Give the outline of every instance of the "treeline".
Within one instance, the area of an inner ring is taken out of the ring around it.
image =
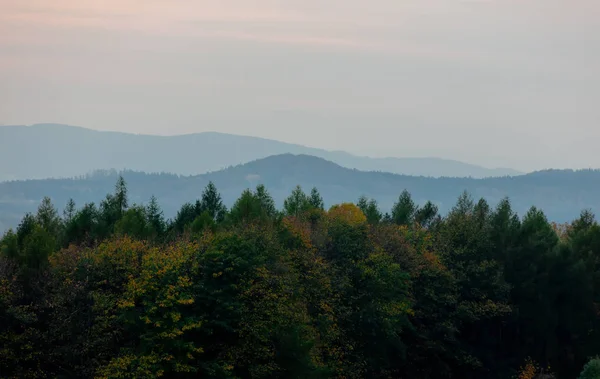
[[[155,377],[282,378],[600,378],[600,314],[600,227],[589,211],[567,225],[550,224],[542,211],[533,207],[522,218],[514,213],[507,198],[493,209],[483,200],[476,201],[464,192],[450,212],[442,217],[433,203],[417,206],[405,190],[389,214],[382,214],[375,200],[363,198],[325,210],[317,188],[308,193],[297,187],[278,210],[264,185],[243,192],[231,209],[226,209],[214,184],[209,184],[196,202],[184,204],[174,219],[165,220],[155,197],[146,205],[129,204],[126,183],[120,177],[114,192],[97,205],[90,203],[78,208],[72,200],[61,214],[46,197],[35,214],[26,214],[16,230],[7,232],[0,241],[0,378],[151,378]]]

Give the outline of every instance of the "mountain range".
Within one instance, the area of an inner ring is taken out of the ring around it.
[[[285,153],[310,155],[328,160],[343,167],[369,171],[389,172],[397,174],[436,177],[471,177],[475,178],[509,176],[523,174],[513,169],[491,169],[458,161],[438,158],[373,158],[354,155],[346,152],[324,150],[260,138],[210,132],[175,136],[161,136],[130,134],[117,132],[105,132],[59,124],[36,124],[29,126],[0,126],[0,181],[27,179],[66,178],[85,174],[98,169],[132,170],[155,173],[164,172],[182,175],[196,175],[219,170],[238,164]]]
[[[480,179],[466,178],[436,178],[411,176],[349,169],[321,158],[305,155],[284,154],[272,156],[222,170],[201,175],[185,176],[170,174],[153,174],[131,171],[125,171],[121,173],[127,182],[131,203],[146,203],[153,194],[157,197],[167,217],[173,217],[184,202],[197,200],[209,181],[213,181],[220,192],[226,205],[231,206],[244,189],[264,183],[279,207],[295,186],[300,184],[307,192],[314,186],[319,189],[327,206],[342,202],[354,202],[362,195],[376,199],[384,212],[389,211],[402,191],[406,188],[412,194],[415,201],[420,204],[430,200],[437,204],[442,214],[450,210],[463,191],[467,191],[476,199],[483,197],[493,206],[504,197],[510,197],[514,209],[522,215],[532,206],[540,207],[552,221],[563,222],[575,219],[584,208],[600,212],[600,170],[552,170],[536,172],[519,176]],[[24,213],[34,211],[44,196],[50,196],[55,204],[61,209],[72,197],[80,207],[87,202],[99,203],[107,193],[111,193],[119,173],[115,170],[98,172],[78,178],[13,181],[0,183],[0,231],[17,225]]]

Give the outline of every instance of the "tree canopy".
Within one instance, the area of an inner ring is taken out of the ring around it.
[[[6,232],[0,240],[0,376],[8,378],[121,378],[132,377],[291,378],[598,378],[600,343],[600,227],[590,210],[566,225],[551,222],[540,208],[532,207],[520,218],[507,197],[494,206],[465,192],[445,216],[432,201],[418,206],[408,191],[401,192],[391,214],[384,215],[375,200],[362,196],[353,203],[333,204],[327,211],[316,187],[308,195],[298,185],[279,210],[265,185],[243,191],[230,210],[225,207],[216,186],[211,181],[195,200],[184,204],[175,217],[166,220],[157,198],[151,195],[147,204],[130,200],[126,182],[120,178],[112,193],[99,202],[77,206],[71,200],[61,214],[49,197],[44,198],[36,212],[25,214],[17,228]]]

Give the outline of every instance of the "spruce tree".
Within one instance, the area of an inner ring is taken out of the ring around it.
[[[309,203],[312,208],[323,210],[324,208],[324,202],[322,197],[316,187],[313,187],[309,198]]]
[[[392,218],[397,225],[407,225],[411,224],[414,220],[415,212],[417,211],[417,207],[412,199],[410,193],[405,189],[401,194],[398,201],[394,205],[392,211]]]

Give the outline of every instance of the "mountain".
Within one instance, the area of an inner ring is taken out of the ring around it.
[[[174,136],[157,136],[95,131],[83,128],[57,124],[37,124],[30,126],[0,126],[0,181],[7,180],[54,178],[62,178],[83,175],[97,169],[124,169],[147,172],[167,172],[182,175],[195,175],[226,168],[230,166],[284,153],[313,155],[334,162],[344,167],[370,171],[378,171],[409,175],[461,177],[490,177],[522,174],[512,169],[490,169],[456,161],[437,158],[376,158],[362,157],[339,151],[329,151],[260,138],[225,134],[212,132]]]
[[[197,199],[209,181],[213,181],[221,193],[225,203],[230,207],[244,189],[261,183],[265,185],[280,207],[295,185],[300,185],[307,191],[315,185],[322,194],[327,205],[348,201],[355,202],[361,194],[374,198],[378,201],[383,211],[389,211],[403,189],[410,191],[418,204],[430,200],[435,202],[443,213],[451,209],[459,195],[465,190],[476,198],[485,197],[493,207],[505,196],[510,197],[514,209],[522,215],[532,206],[540,207],[552,221],[563,222],[575,219],[584,208],[600,212],[600,171],[590,170],[554,170],[537,172],[520,176],[482,179],[462,178],[435,178],[399,175],[390,173],[370,172],[349,169],[317,157],[302,155],[284,154],[265,158],[212,173],[194,176],[181,176],[170,174],[151,174],[129,171],[122,173],[128,184],[131,203],[145,203],[153,194],[157,197],[167,217],[173,217],[183,203]],[[76,179],[53,179],[16,181],[0,183],[0,230],[15,226],[25,212],[35,210],[43,196],[50,196],[59,208],[63,208],[69,198],[73,198],[80,207],[86,202],[99,203],[107,193],[112,192],[118,173],[114,171],[101,171]]]

